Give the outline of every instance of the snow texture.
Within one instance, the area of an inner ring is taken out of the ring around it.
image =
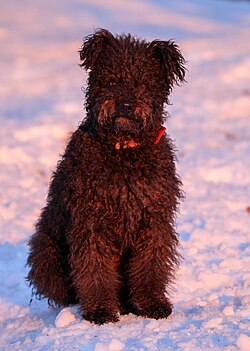
[[[250,59],[249,32],[250,2],[179,0],[181,1],[121,0],[66,1],[30,0],[23,1],[14,0],[1,3],[0,22],[0,40],[2,49],[0,55],[1,96],[0,115],[0,351],[52,351],[56,350],[107,351],[207,350],[250,351],[250,256],[249,234],[250,222]],[[87,76],[79,69],[77,51],[81,45],[81,38],[92,32],[95,27],[105,27],[116,33],[131,32],[150,40],[156,38],[175,38],[188,62],[187,84],[174,90],[169,111],[172,117],[167,124],[167,131],[176,141],[179,152],[178,170],[183,180],[186,197],[179,214],[178,229],[182,245],[181,252],[184,258],[176,280],[176,290],[172,292],[174,312],[167,320],[151,320],[132,315],[122,316],[118,323],[97,326],[81,319],[76,306],[59,310],[48,308],[46,301],[33,300],[30,304],[31,292],[25,280],[26,273],[27,241],[33,230],[33,225],[45,201],[50,175],[66,145],[69,135],[84,116],[82,86]]]

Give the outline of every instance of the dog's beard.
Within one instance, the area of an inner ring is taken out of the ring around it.
[[[148,105],[141,103],[136,105],[133,111],[131,111],[128,113],[121,113],[116,109],[116,105],[115,100],[106,100],[102,103],[98,117],[98,123],[106,129],[113,130],[114,133],[137,134],[146,127],[147,123],[151,120],[151,116],[152,112],[150,107]]]

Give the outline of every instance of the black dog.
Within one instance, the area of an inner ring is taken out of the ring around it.
[[[177,250],[178,240],[174,223],[177,207],[182,195],[180,188],[181,182],[176,174],[174,148],[170,139],[164,132],[163,124],[165,120],[163,108],[175,83],[183,82],[185,76],[184,59],[175,42],[154,40],[150,43],[128,35],[114,36],[108,31],[101,29],[86,38],[80,52],[81,66],[89,71],[88,86],[86,94],[87,117],[73,135],[51,181],[47,202],[36,225],[36,231],[29,241],[30,249],[28,263],[31,268],[27,277],[35,294],[47,298],[56,305],[65,305],[80,303],[82,316],[89,321],[99,324],[118,321],[119,314],[132,312],[139,315],[151,318],[165,318],[172,312],[172,306],[166,295],[166,289],[172,281],[175,269],[178,265],[179,255]]]

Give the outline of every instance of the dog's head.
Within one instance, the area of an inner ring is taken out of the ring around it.
[[[128,35],[114,36],[107,30],[101,29],[86,38],[80,51],[81,66],[90,71],[88,83],[86,108],[98,125],[105,129],[111,130],[117,133],[137,134],[144,130],[157,130],[163,124],[163,105],[168,102],[168,97],[174,84],[178,84],[184,80],[185,74],[184,59],[174,41],[165,41],[155,40],[150,43]]]

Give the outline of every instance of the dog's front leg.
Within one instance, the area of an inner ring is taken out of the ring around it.
[[[172,280],[174,268],[176,264],[178,255],[172,238],[168,241],[168,235],[163,234],[162,229],[152,225],[152,227],[140,233],[140,237],[133,247],[133,253],[129,263],[129,287],[133,303],[138,315],[157,319],[162,318],[166,318],[172,313],[172,304],[166,296],[166,289],[168,285]]]
[[[72,275],[75,289],[80,302],[81,308],[80,308],[83,318],[97,324],[101,324],[109,322],[114,322],[118,320],[119,305],[118,298],[118,294],[120,287],[120,282],[118,270],[119,260],[119,256],[117,250],[113,247],[112,243],[108,242],[106,238],[96,235],[91,235],[90,238],[85,240],[80,248],[75,248],[73,244],[70,258],[72,270]]]

